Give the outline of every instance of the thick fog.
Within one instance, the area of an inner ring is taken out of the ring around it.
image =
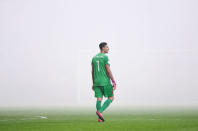
[[[0,101],[0,107],[9,106],[93,106],[94,109],[95,103],[94,93],[91,89],[92,85],[91,74],[91,58],[99,52],[99,43],[104,41],[107,42],[110,49],[108,54],[111,66],[111,69],[117,83],[117,89],[115,92],[115,99],[113,103],[116,106],[198,106],[198,1],[196,0],[92,0],[1,0],[0,3]]]

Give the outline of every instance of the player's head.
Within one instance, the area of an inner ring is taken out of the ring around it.
[[[109,47],[108,47],[106,42],[101,42],[99,45],[99,47],[101,51],[101,52],[108,53],[109,49]]]

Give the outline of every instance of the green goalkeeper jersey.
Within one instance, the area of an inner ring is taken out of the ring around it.
[[[108,73],[106,69],[106,64],[110,65],[108,61],[109,61],[108,58],[108,56],[103,53],[98,53],[97,55],[92,58],[92,63],[94,67],[94,86],[103,86],[111,84],[110,81],[110,77],[109,79]]]

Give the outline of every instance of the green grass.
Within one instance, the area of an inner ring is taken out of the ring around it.
[[[107,110],[104,114],[106,122],[102,123],[98,123],[96,115],[94,110],[84,110],[80,111],[74,110],[66,110],[62,109],[58,110],[52,109],[0,109],[0,131],[198,131],[198,111],[195,110],[191,111],[159,111],[155,110],[151,111],[141,111],[119,110],[115,111]],[[41,116],[44,116],[48,118],[42,118]]]

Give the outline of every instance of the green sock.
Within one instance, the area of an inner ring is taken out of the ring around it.
[[[98,111],[101,107],[101,101],[97,101],[96,104],[96,108]]]
[[[107,99],[104,103],[103,106],[99,109],[99,113],[100,111],[101,113],[111,104],[112,100],[111,99]]]

